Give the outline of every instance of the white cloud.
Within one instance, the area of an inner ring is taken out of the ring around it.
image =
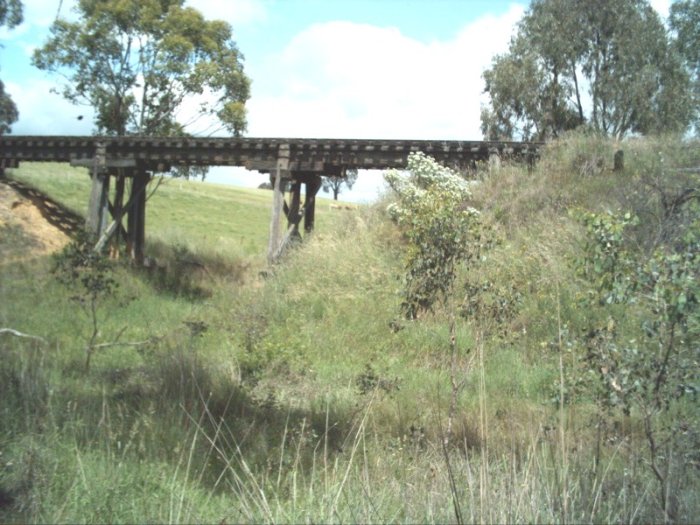
[[[30,134],[35,135],[90,135],[93,128],[93,112],[89,107],[73,105],[58,94],[52,93],[51,89],[55,87],[54,82],[43,80],[34,80],[30,83],[20,85],[14,82],[7,82],[6,88],[16,105],[20,114],[20,120],[12,127],[12,133],[16,135]]]
[[[48,28],[58,17],[70,19],[74,18],[73,10],[76,4],[76,0],[24,0],[24,21],[23,25],[30,25],[44,28]]]
[[[668,17],[670,9],[671,0],[649,0],[651,5],[658,13],[664,20]]]
[[[0,27],[0,41],[5,42],[15,38],[18,38],[25,34],[28,30],[28,24],[23,24],[17,27],[10,29],[6,27]]]
[[[514,4],[504,15],[483,17],[467,25],[451,40],[426,43],[405,36],[397,29],[338,21],[316,24],[296,35],[284,50],[261,69],[262,75],[253,78],[253,95],[249,103],[249,133],[254,136],[296,136],[311,137],[478,139],[481,93],[483,89],[482,71],[488,66],[494,54],[505,51],[515,23],[522,16],[523,8]]]

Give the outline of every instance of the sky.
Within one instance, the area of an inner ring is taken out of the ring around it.
[[[482,74],[496,54],[505,52],[515,27],[530,3],[526,0],[187,0],[187,4],[202,11],[208,19],[222,19],[232,24],[235,40],[243,55],[245,72],[252,80],[251,97],[247,104],[249,137],[481,140],[479,114],[485,101]],[[58,15],[71,18],[75,0],[24,0],[25,22],[12,30],[0,29],[0,74],[21,115],[12,132],[16,135],[87,135],[93,133],[92,113],[88,107],[74,106],[53,91],[61,87],[61,79],[32,67],[30,54],[47,39],[50,25]],[[375,172],[362,172],[352,191],[345,190],[341,197],[356,202],[370,202],[382,188],[381,175]],[[236,168],[214,168],[206,180],[255,187],[268,177]],[[652,0],[652,4],[664,18],[668,13],[670,0]]]

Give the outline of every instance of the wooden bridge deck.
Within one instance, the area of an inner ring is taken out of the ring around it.
[[[447,166],[458,168],[470,167],[475,161],[486,160],[494,154],[531,160],[537,157],[541,143],[511,142],[413,140],[261,138],[194,138],[138,137],[62,136],[0,136],[0,166],[9,167],[23,161],[73,162],[95,158],[98,145],[103,145],[107,159],[129,161],[148,171],[165,171],[174,166],[240,166],[259,171],[274,171],[282,148],[288,151],[288,171],[333,175],[342,174],[345,169],[381,169],[405,167],[409,153],[421,151]]]

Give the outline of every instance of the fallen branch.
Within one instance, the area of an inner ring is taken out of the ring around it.
[[[7,333],[14,336],[23,338],[27,338],[37,340],[42,342],[46,344],[47,342],[43,337],[35,336],[30,334],[26,334],[10,328],[0,328],[0,334]]]
[[[126,347],[138,347],[157,342],[161,338],[154,337],[147,340],[134,342],[121,342],[117,341],[106,343],[95,344],[90,346],[93,350],[111,347],[121,346]]]

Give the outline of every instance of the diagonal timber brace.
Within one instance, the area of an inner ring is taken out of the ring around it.
[[[95,157],[91,159],[77,159],[70,163],[75,166],[88,166],[91,171],[92,185],[86,220],[86,230],[96,241],[94,249],[101,252],[116,233],[117,242],[113,249],[112,255],[117,255],[120,237],[126,241],[127,255],[138,262],[143,262],[145,242],[145,216],[146,190],[150,177],[144,169],[139,167],[134,159],[107,159],[104,143],[97,143]],[[127,172],[132,180],[130,196],[126,206],[123,205],[125,186],[125,179]],[[114,202],[109,201],[110,178],[113,174],[116,178]],[[121,224],[125,213],[127,217],[127,229]],[[113,220],[108,226],[108,215],[111,215]]]
[[[94,248],[95,251],[102,251],[107,244],[115,235],[123,235],[128,244],[132,246],[136,243],[136,235],[133,229],[138,229],[140,225],[136,225],[136,220],[129,220],[132,224],[129,231],[123,228],[122,221],[123,217],[128,213],[131,218],[131,213],[136,214],[141,213],[142,201],[145,209],[145,194],[146,184],[133,184],[130,197],[126,205],[123,207],[119,201],[118,188],[114,206],[110,206],[110,210],[114,219],[104,231],[98,240]],[[127,251],[134,259],[137,252],[143,257],[143,246],[138,249],[127,248]],[[145,230],[145,223],[142,228]]]

